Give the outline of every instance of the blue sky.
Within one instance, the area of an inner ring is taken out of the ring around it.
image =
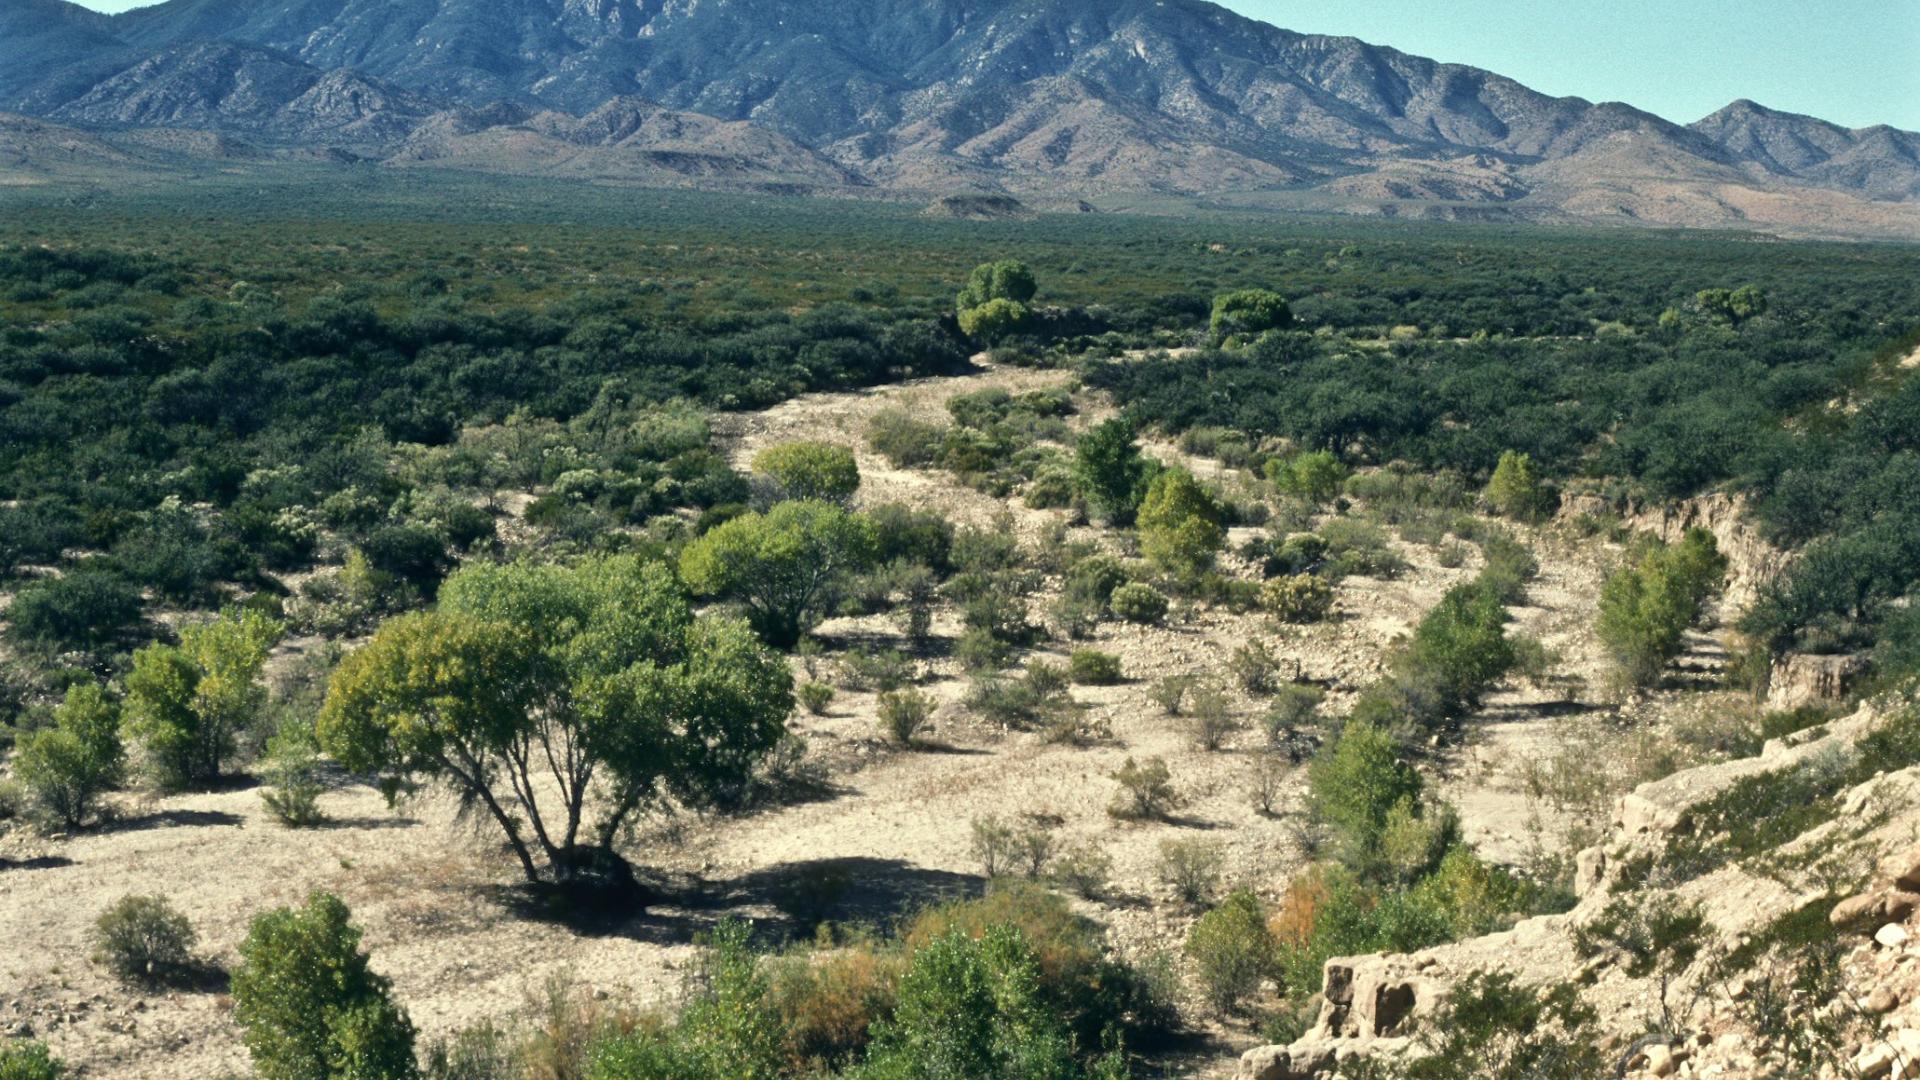
[[[1627,102],[1681,123],[1691,122],[1742,96],[1779,110],[1807,113],[1850,126],[1884,123],[1920,131],[1920,0],[1391,0],[1224,0],[1228,8],[1301,32],[1348,35],[1436,59],[1486,67],[1547,93]],[[143,0],[79,0],[89,7],[113,11],[141,5]]]

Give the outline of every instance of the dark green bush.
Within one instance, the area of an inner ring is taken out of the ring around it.
[[[255,917],[240,950],[241,963],[232,976],[234,1011],[257,1074],[266,1080],[299,1080],[335,1076],[365,1077],[369,1080],[407,1080],[417,1074],[413,1053],[414,1030],[405,1012],[392,999],[388,980],[372,972],[359,946],[361,935],[343,902],[326,893],[314,893],[303,908],[280,908]]]

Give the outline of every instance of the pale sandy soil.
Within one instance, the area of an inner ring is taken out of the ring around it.
[[[515,907],[514,872],[489,833],[455,823],[446,799],[424,799],[391,813],[369,788],[346,785],[323,799],[334,825],[306,832],[278,828],[264,813],[256,790],[241,789],[143,802],[124,800],[119,824],[72,837],[39,838],[18,829],[0,841],[0,1033],[35,1034],[90,1077],[198,1078],[245,1070],[246,1056],[219,989],[148,997],[119,988],[88,960],[87,927],[105,905],[125,893],[164,893],[192,916],[208,959],[229,965],[251,915],[321,888],[341,894],[367,931],[366,944],[427,1039],[514,1009],[558,971],[620,999],[667,1001],[678,991],[696,931],[731,913],[785,926],[775,901],[795,876],[830,860],[852,869],[854,887],[837,917],[878,919],[920,901],[980,887],[969,823],[984,814],[1055,821],[1063,838],[1097,840],[1114,860],[1115,901],[1091,906],[1125,952],[1177,947],[1192,917],[1156,878],[1154,866],[1163,840],[1198,837],[1223,846],[1227,881],[1275,897],[1302,860],[1291,815],[1260,816],[1248,796],[1255,730],[1242,731],[1223,752],[1205,753],[1145,696],[1151,681],[1167,674],[1216,671],[1239,644],[1258,637],[1332,689],[1332,712],[1379,671],[1384,648],[1478,563],[1445,570],[1429,548],[1398,545],[1416,569],[1397,581],[1350,579],[1338,588],[1339,616],[1320,626],[1278,629],[1259,616],[1206,611],[1166,629],[1104,624],[1092,646],[1121,654],[1129,683],[1073,692],[1112,737],[1086,746],[1048,745],[1038,734],[996,731],[958,704],[966,686],[951,659],[926,658],[926,690],[942,701],[931,750],[907,754],[882,747],[873,723],[873,695],[842,693],[825,717],[797,716],[793,724],[836,769],[829,797],[741,818],[658,822],[626,853],[660,880],[661,901],[598,934],[531,919]],[[738,464],[766,445],[801,437],[844,442],[860,455],[863,505],[893,501],[940,509],[961,523],[990,528],[1003,512],[1032,540],[1058,515],[967,490],[939,471],[896,471],[864,447],[866,418],[893,404],[943,416],[946,397],[995,385],[1017,391],[1061,384],[1061,372],[983,368],[970,375],[798,399],[761,413],[720,418],[719,440]],[[1518,858],[1524,850],[1527,806],[1516,763],[1544,751],[1556,726],[1595,708],[1593,689],[1566,705],[1564,688],[1516,686],[1499,693],[1465,748],[1437,764],[1443,792],[1463,809],[1468,835],[1496,858]],[[1603,542],[1534,537],[1544,570],[1517,622],[1564,654],[1563,669],[1601,684],[1601,662],[1588,632],[1599,580],[1613,553]],[[1163,756],[1185,801],[1172,823],[1118,824],[1105,811],[1116,789],[1108,775],[1128,757]],[[1244,1031],[1214,1030],[1218,1043],[1182,1074],[1228,1073],[1237,1048],[1255,1041]],[[825,637],[894,635],[883,618],[828,623]],[[958,633],[953,612],[942,612],[937,633]],[[1098,403],[1084,400],[1079,425],[1101,415]],[[1251,723],[1263,706],[1243,698],[1237,705]],[[1305,779],[1292,781],[1284,809],[1295,806]],[[1148,449],[1169,458],[1179,452],[1157,441]]]

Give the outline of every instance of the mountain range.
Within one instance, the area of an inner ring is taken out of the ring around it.
[[[1624,104],[1548,96],[1488,70],[1437,62],[1350,38],[1295,34],[1199,0],[495,0],[176,0],[108,17],[60,0],[6,0],[0,11],[0,110],[15,114],[0,151],[21,142],[30,116],[44,138],[137,155],[152,146],[154,130],[221,135],[225,153],[324,155],[385,163],[649,183],[857,190],[933,197],[962,191],[1073,199],[1146,193],[1251,205],[1294,205],[1398,215],[1624,222],[1845,235],[1920,236],[1920,135],[1883,126],[1855,130],[1740,100],[1686,127]],[[17,175],[55,174],[59,155],[25,149],[13,156]]]

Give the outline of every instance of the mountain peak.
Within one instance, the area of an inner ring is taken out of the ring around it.
[[[661,141],[676,129],[731,144],[746,132],[710,126],[743,123],[787,142],[755,144],[796,163],[811,153],[855,179],[926,193],[962,189],[1061,194],[1152,191],[1189,194],[1315,186],[1377,212],[1398,212],[1401,202],[1498,203],[1511,212],[1683,215],[1685,223],[1740,218],[1717,196],[1677,199],[1671,185],[1812,184],[1878,199],[1905,199],[1920,179],[1901,132],[1874,139],[1742,99],[1685,128],[1623,103],[1546,95],[1491,71],[1429,59],[1347,37],[1304,35],[1256,21],[1204,0],[843,0],[814,5],[778,0],[302,0],[174,0],[107,19],[40,20],[31,47],[0,33],[0,107],[87,123],[201,126],[284,140],[324,137],[389,151],[433,113],[466,112],[436,131],[489,130],[500,144],[516,126],[476,112],[501,103],[549,115],[542,146]],[[63,11],[62,0],[17,0],[21,11]],[[267,53],[181,51],[208,41]]]

